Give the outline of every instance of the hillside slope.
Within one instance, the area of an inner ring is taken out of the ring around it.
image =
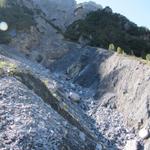
[[[91,47],[86,47],[80,51],[80,55],[78,52],[78,56],[74,60],[70,57],[73,55],[77,55],[77,51],[73,50],[72,55],[68,53],[61,59],[56,62],[53,67],[57,73],[66,73],[70,81],[92,91],[91,95],[93,100],[92,102],[87,101],[83,99],[83,103],[87,106],[88,110],[87,110],[90,115],[96,122],[96,126],[102,130],[100,127],[103,119],[99,117],[103,108],[109,108],[112,112],[116,110],[122,113],[123,117],[125,120],[127,126],[133,128],[134,132],[138,135],[139,130],[143,128],[149,129],[150,115],[150,109],[149,105],[150,101],[149,96],[150,98],[149,92],[148,92],[150,88],[149,83],[150,70],[150,66],[140,59],[135,58],[137,57],[132,57],[125,55],[121,55],[107,50]],[[150,141],[145,139],[145,144],[149,145]],[[61,64],[65,64],[64,63],[66,59],[68,63],[62,66]]]
[[[91,11],[102,7],[94,5],[82,4],[87,9],[79,8],[76,10],[75,6],[76,2],[72,0],[61,0],[57,1],[51,0],[46,1],[34,0],[19,0],[13,1],[9,0],[7,7],[0,8],[1,16],[9,25],[9,31],[0,33],[0,67],[0,149],[39,150],[48,149],[61,150],[128,150],[139,149],[150,150],[150,138],[149,134],[143,139],[138,133],[143,129],[150,133],[150,97],[149,92],[150,88],[149,84],[150,70],[149,62],[135,57],[96,47],[86,46],[87,42],[97,42],[89,45],[105,47],[113,42],[117,46],[126,46],[125,52],[131,54],[130,48],[132,48],[130,44],[126,43],[125,39],[121,40],[122,36],[134,42],[132,46],[135,46],[135,42],[139,41],[134,52],[137,56],[141,55],[145,57],[145,53],[149,52],[149,32],[144,28],[139,28],[124,17],[117,14],[113,14],[111,8],[107,8],[90,13],[85,19],[74,22],[66,31],[67,36],[75,38],[75,42],[79,37],[79,43],[67,41],[64,37],[65,28],[67,24],[79,17],[84,18],[89,10],[89,6]],[[97,29],[102,22],[106,29],[102,28]],[[75,12],[80,13],[76,16],[72,17]],[[90,39],[95,35],[98,39]],[[99,35],[105,36],[101,39]],[[103,42],[101,46],[99,40]],[[120,19],[124,22],[118,22]],[[91,32],[95,34],[90,36]],[[99,16],[103,21],[99,20]],[[96,23],[97,20],[101,21]]]
[[[117,47],[121,47],[124,51],[125,53],[136,56],[145,58],[146,54],[150,53],[149,48],[150,50],[150,31],[147,29],[143,27],[139,27],[134,23],[130,21],[125,17],[119,14],[115,13],[112,12],[111,8],[107,7],[102,10],[101,9],[93,12],[91,12],[87,15],[85,19],[81,19],[74,22],[68,27],[64,36],[68,39],[88,45],[93,46],[95,46],[108,49],[109,45],[109,44],[113,43],[116,48],[114,48],[115,52],[117,49]]]

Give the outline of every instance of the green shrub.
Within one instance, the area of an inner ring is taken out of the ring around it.
[[[118,55],[119,54],[123,54],[124,52],[124,50],[122,48],[118,47],[117,50]]]
[[[0,16],[1,20],[6,21],[9,25],[10,28],[15,28],[19,30],[23,30],[28,29],[31,25],[35,25],[35,21],[34,20],[31,12],[28,8],[19,6],[17,5],[13,5],[10,7],[0,8]]]
[[[9,32],[6,32],[0,31],[0,44],[8,44],[11,40],[11,36],[7,33]]]
[[[147,54],[146,56],[146,60],[149,61],[150,61],[150,54]]]
[[[107,49],[114,51],[116,50],[114,44],[112,42],[110,45],[109,43],[109,48]]]
[[[0,8],[6,7],[7,0],[0,0]]]

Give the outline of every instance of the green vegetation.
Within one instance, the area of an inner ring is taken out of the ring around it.
[[[117,50],[116,49],[113,43],[109,44],[109,45],[108,49],[113,51]]]
[[[12,69],[16,68],[16,65],[9,62],[4,61],[0,61],[0,69],[2,69],[6,67],[10,69]]]
[[[149,61],[150,61],[150,54],[147,54],[146,56],[146,60]]]
[[[7,72],[11,77],[13,75],[17,68],[17,65],[9,62],[7,61],[0,60],[0,75],[4,73],[2,72],[5,70],[7,70]]]
[[[0,0],[0,8],[6,7],[7,0]]]
[[[3,21],[7,22],[9,26],[9,30],[6,32],[0,31],[0,43],[6,44],[10,42],[11,40],[11,35],[8,33],[13,29],[15,29],[17,31],[25,31],[29,30],[29,27],[33,25],[35,25],[35,20],[33,18],[33,12],[28,9],[29,8],[18,6],[20,5],[12,4],[10,5],[12,6],[2,7],[0,9],[0,19]],[[2,2],[3,1],[0,1],[0,7]]]
[[[123,54],[124,52],[124,50],[122,48],[118,47],[117,50],[118,55],[119,54]]]
[[[133,55],[137,56],[138,57],[146,58],[146,54],[150,53],[150,31],[147,29],[143,27],[139,27],[135,24],[131,22],[126,18],[120,14],[112,13],[111,12],[107,13],[104,8],[104,10],[100,10],[93,12],[89,13],[85,19],[83,20],[78,20],[71,24],[67,29],[65,33],[65,38],[74,41],[78,42],[78,41],[81,36],[85,38],[85,40],[89,41],[88,45],[93,46],[109,49],[108,48],[113,50],[115,48],[112,46],[115,45],[115,47],[120,47],[124,49],[126,54]],[[110,43],[114,43],[113,44],[113,45],[109,45]]]
[[[0,31],[0,44],[7,44],[11,41],[11,37],[8,33],[8,31],[6,32]]]

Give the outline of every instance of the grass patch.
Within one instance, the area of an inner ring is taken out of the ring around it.
[[[0,72],[3,72],[5,69],[6,71],[10,76],[14,75],[15,72],[17,68],[17,65],[13,63],[1,60],[0,61]]]

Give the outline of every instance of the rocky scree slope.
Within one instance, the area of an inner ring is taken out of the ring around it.
[[[21,117],[23,113],[21,110],[21,115],[11,118],[12,123],[14,128],[10,127],[13,134],[16,130],[18,137],[10,137],[7,131],[4,138],[4,127],[9,125],[8,120],[4,118],[6,109],[2,109],[2,122],[5,122],[7,124],[2,124],[2,128],[1,132],[3,144],[1,148],[6,148],[31,149],[50,149],[48,148],[57,149],[88,149],[108,149],[112,150],[121,149],[125,146],[126,141],[136,137],[135,132],[131,129],[127,127],[124,121],[123,117],[115,108],[111,106],[111,102],[103,106],[97,105],[95,98],[93,97],[95,92],[94,88],[90,89],[81,87],[76,84],[72,84],[72,80],[68,81],[70,77],[62,72],[60,73],[53,70],[54,73],[50,72],[41,66],[28,60],[21,54],[16,53],[7,47],[3,46],[0,51],[1,55],[1,80],[3,85],[5,83],[6,86],[2,86],[2,93],[1,95],[2,99],[2,103],[7,99],[7,95],[9,97],[8,102],[3,104],[7,107],[7,103],[9,103],[9,100],[14,99],[14,100],[10,105],[10,109],[13,105],[17,113],[13,115],[17,115],[20,110],[16,106],[18,102],[18,98],[23,103],[21,108],[26,106],[28,99],[32,99],[33,100],[29,105],[31,112],[35,103],[34,97],[38,96],[41,100],[36,106],[39,112],[39,104],[41,107],[40,110],[46,110],[45,105],[49,108],[46,112],[49,114],[50,108],[58,115],[52,114],[56,116],[57,123],[60,127],[61,130],[53,128],[53,124],[51,121],[50,125],[45,122],[47,119],[47,117],[40,127],[40,125],[35,122],[41,122],[41,118],[38,117],[39,113],[33,113],[29,114],[25,112],[26,118],[32,118],[33,122],[30,120],[31,125],[25,122],[28,120]],[[77,103],[74,99],[70,99],[67,94],[71,92],[74,92],[79,94],[81,98]],[[89,47],[84,50],[84,56],[85,58],[85,51],[88,56],[87,49],[89,53],[90,51],[95,49]],[[53,134],[56,134],[61,131],[62,134],[58,134],[59,138],[54,138]],[[41,130],[41,126],[44,126],[46,131],[41,133],[39,130]],[[16,92],[21,91],[25,91],[22,97]],[[70,125],[69,132],[66,128],[68,123]],[[60,116],[64,121],[58,120],[57,116]],[[31,98],[27,94],[31,92],[33,94]],[[52,138],[54,139],[51,141],[47,140],[47,137]],[[100,52],[110,54],[106,51],[100,50],[102,51]],[[18,126],[18,122],[14,121],[18,117],[17,121],[21,122]],[[37,129],[41,134],[37,135]],[[7,93],[7,89],[8,90],[13,91]],[[47,132],[47,126],[49,126],[49,130]],[[54,133],[49,135],[49,131]],[[12,112],[6,114],[9,116]],[[31,130],[27,131],[29,126]],[[26,135],[29,131],[28,138]],[[55,68],[57,68],[57,64],[55,64]],[[41,102],[45,106],[41,106]],[[41,116],[45,116],[42,112]],[[84,144],[80,144],[83,140]],[[72,43],[71,45],[77,45]],[[89,86],[92,84],[88,84],[88,88]],[[42,142],[44,139],[44,145]],[[21,98],[26,98],[22,100]],[[68,78],[67,80],[64,78]],[[58,132],[55,131],[59,130]],[[34,134],[35,136],[31,135]]]
[[[0,148],[3,149],[69,149],[86,149],[93,150],[97,147],[105,148],[104,144],[102,145],[100,140],[97,137],[97,136],[91,128],[94,125],[90,125],[90,118],[83,113],[81,109],[76,109],[76,106],[66,101],[66,99],[57,93],[57,89],[54,85],[53,81],[47,71],[39,66],[39,67],[32,63],[28,66],[29,63],[23,63],[23,64],[19,61],[1,55],[0,58],[0,93],[1,99],[0,103],[1,111],[0,115],[1,119],[0,134],[1,138],[0,143]],[[30,69],[33,67],[34,65],[34,69]]]
[[[131,57],[126,55],[120,55],[116,53],[102,49],[89,47],[84,47],[86,48],[81,48],[80,52],[74,61],[71,56],[76,55],[78,50],[75,50],[68,53],[61,59],[56,62],[52,68],[56,68],[52,71],[59,73],[67,74],[68,80],[85,88],[90,91],[92,90],[93,99],[90,99],[90,101],[83,100],[87,107],[83,107],[89,116],[90,115],[96,122],[96,123],[100,125],[101,120],[99,117],[103,108],[108,108],[111,110],[116,110],[122,113],[125,123],[128,127],[132,127],[134,134],[138,135],[139,130],[143,128],[149,130],[150,126],[150,118],[149,113],[150,109],[149,105],[150,101],[149,96],[149,85],[150,67],[144,61],[140,60],[135,57]],[[145,144],[148,145],[150,144],[150,140],[144,140]],[[61,67],[65,61],[66,59],[67,63]]]
[[[123,149],[128,140],[133,139],[139,140],[146,150],[149,150],[149,139],[140,139],[137,132],[142,128],[149,129],[149,97],[148,92],[149,88],[148,84],[149,76],[149,66],[143,64],[142,62],[128,58],[125,56],[117,55],[109,51],[92,47],[84,47],[79,44],[72,43],[64,40],[62,33],[59,31],[64,29],[58,24],[54,24],[54,21],[48,19],[48,15],[40,3],[40,1],[22,1],[18,0],[14,5],[24,6],[31,10],[33,14],[35,23],[28,27],[27,31],[14,28],[11,32],[12,40],[8,45],[3,46],[0,52],[2,54],[0,66],[1,74],[1,84],[6,86],[1,86],[2,99],[1,103],[2,108],[1,145],[2,149],[8,148],[21,149],[52,149],[101,149],[102,146],[105,149]],[[68,97],[69,92],[74,92],[80,96],[78,103]],[[25,106],[25,111],[28,110],[26,102],[31,99],[29,106],[31,113],[23,112],[19,109]],[[27,131],[28,127],[27,119],[23,118],[31,118],[29,126],[31,130]],[[33,113],[33,111],[39,112],[39,106],[42,113]],[[6,120],[6,115],[10,116],[11,120],[9,125],[9,116]],[[42,124],[38,126],[37,122],[41,122],[42,118]],[[19,131],[16,137],[14,132]],[[12,104],[11,99],[16,99]],[[20,107],[20,100],[21,98],[22,107]],[[16,115],[21,111],[21,116]],[[46,121],[50,118],[53,121]],[[11,112],[16,117],[12,117]],[[41,68],[40,64],[45,66]],[[40,117],[45,115],[46,118]],[[43,129],[40,127],[47,126]],[[19,50],[22,54],[18,54]],[[25,58],[32,60],[31,62]],[[50,73],[47,69],[51,69]],[[137,81],[137,74],[139,77]],[[46,139],[50,136],[49,140]],[[50,113],[50,116],[46,115]]]

